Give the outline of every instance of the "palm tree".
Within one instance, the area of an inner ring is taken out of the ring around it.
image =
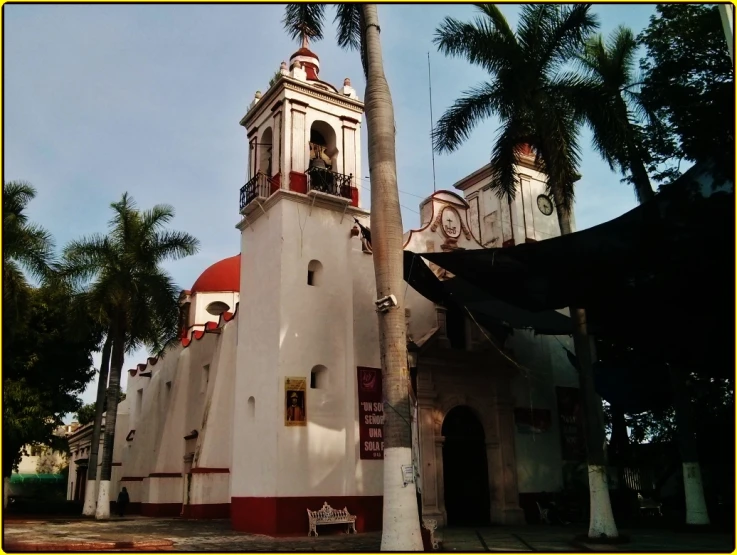
[[[197,253],[199,241],[187,233],[162,230],[175,214],[173,208],[167,205],[158,205],[149,210],[140,212],[126,192],[120,201],[111,205],[114,212],[108,235],[95,235],[69,244],[64,251],[64,275],[78,285],[83,285],[89,306],[97,308],[101,317],[107,321],[108,333],[112,339],[110,373],[107,390],[106,417],[101,474],[95,518],[108,519],[110,512],[110,485],[119,389],[125,351],[142,337],[152,337],[151,329],[160,332],[162,326],[176,325],[178,314],[178,294],[172,279],[159,265],[166,260],[182,258]],[[145,335],[137,335],[138,324],[144,325]]]
[[[578,59],[584,73],[583,79],[574,86],[573,99],[592,131],[595,147],[613,170],[617,169],[624,174],[629,173],[639,203],[645,203],[655,196],[644,164],[648,161],[648,154],[642,140],[642,130],[637,124],[638,117],[646,119],[651,128],[659,129],[661,124],[657,117],[648,110],[639,97],[634,71],[637,42],[632,32],[623,26],[614,31],[606,45],[601,35],[591,37]],[[670,363],[670,376],[683,468],[684,490],[686,494],[686,523],[696,525],[708,525],[709,521],[705,500],[695,437],[690,395],[687,384],[689,378],[688,371]],[[619,415],[616,407],[612,407],[613,414]]]
[[[634,186],[638,201],[642,203],[652,199],[654,194],[645,165],[648,160],[648,153],[643,144],[642,128],[637,125],[638,119],[646,118],[651,125],[659,126],[659,120],[645,108],[641,100],[634,71],[636,63],[637,42],[631,30],[620,25],[612,34],[606,44],[601,34],[591,37],[577,58],[582,71],[582,81],[577,83],[575,96],[577,104],[593,133],[594,146],[611,168],[629,176]]]
[[[29,222],[26,212],[28,205],[36,196],[36,190],[31,184],[19,181],[5,182],[2,201],[3,221],[2,233],[3,237],[3,326],[6,333],[12,333],[16,324],[20,323],[19,311],[28,299],[29,287],[24,271],[32,278],[44,280],[52,276],[53,253],[54,245],[50,233],[41,227]]]
[[[384,73],[377,5],[359,4],[338,4],[335,20],[338,27],[338,43],[341,47],[358,50],[366,77],[365,110],[368,133],[369,172],[371,181],[371,229],[377,293],[379,299],[394,294],[397,304],[384,312],[378,312],[384,406],[384,493],[382,539],[381,549],[393,551],[421,551],[422,546],[415,486],[404,487],[399,467],[412,464],[411,436],[406,417],[410,413],[408,395],[409,374],[403,301],[403,232],[397,184],[394,111],[389,87]],[[288,4],[283,24],[293,38],[321,40],[325,13],[325,4]]]
[[[97,506],[97,472],[102,420],[105,410],[105,406],[113,338],[108,329],[102,349],[101,363],[99,371],[95,409],[87,475],[87,482],[83,510],[83,514],[87,516],[95,516]],[[176,326],[172,328],[171,319],[162,326],[169,326],[167,330],[157,329],[163,324],[157,320],[150,320],[137,323],[131,327],[131,334],[126,339],[126,353],[129,354],[145,343],[153,353],[159,352],[163,347],[161,335],[171,335],[176,334]],[[85,294],[77,295],[77,302],[85,303]],[[97,307],[86,307],[93,314]],[[106,316],[101,317],[106,322],[110,319]]]
[[[521,7],[518,30],[514,33],[500,10],[493,4],[478,5],[480,13],[470,24],[446,17],[436,32],[435,43],[445,55],[462,57],[488,71],[492,79],[464,93],[440,119],[433,133],[434,148],[440,152],[451,152],[457,149],[481,120],[493,115],[498,116],[501,123],[491,156],[492,186],[500,197],[514,198],[518,181],[517,170],[523,145],[531,146],[542,172],[546,174],[548,191],[555,201],[561,234],[572,233],[571,210],[580,157],[578,141],[581,118],[568,94],[575,80],[561,70],[583,47],[588,36],[598,26],[589,5],[562,6],[551,4],[529,4]],[[589,474],[590,506],[589,537],[617,537],[618,533],[611,508],[606,473],[606,441],[601,400],[594,390],[591,346],[584,309],[570,307],[574,328],[574,345],[581,369],[579,373]]]

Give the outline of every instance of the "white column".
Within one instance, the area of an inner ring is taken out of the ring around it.
[[[280,104],[273,109],[273,123],[272,127],[273,131],[272,140],[272,176],[281,172],[281,160],[282,156],[281,139],[282,133],[283,133],[281,125],[282,113]]]
[[[291,124],[291,152],[292,166],[291,171],[302,173],[307,170],[306,160],[307,142],[307,133],[305,127],[306,109],[306,105],[292,100],[291,105],[292,126]]]
[[[733,50],[734,28],[733,20],[734,18],[734,8],[732,4],[719,4],[719,11],[723,26],[725,36],[731,61],[734,66],[734,54]]]
[[[292,122],[290,101],[285,98],[282,107],[281,126],[282,132],[280,138],[280,146],[282,154],[281,156],[280,171],[282,175],[281,182],[282,189],[290,189],[289,178],[289,174],[291,170],[291,126]]]

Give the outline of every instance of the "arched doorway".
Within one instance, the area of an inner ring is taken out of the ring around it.
[[[457,406],[448,412],[443,422],[442,433],[445,439],[443,446],[443,472],[445,505],[448,526],[484,526],[490,523],[490,505],[485,436],[482,424],[468,406]]]

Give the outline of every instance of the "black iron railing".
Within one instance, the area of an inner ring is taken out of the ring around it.
[[[352,175],[344,175],[326,169],[313,167],[306,171],[308,178],[308,189],[342,197],[348,199],[353,199],[353,194]]]
[[[272,187],[272,180],[266,175],[260,172],[258,172],[255,176],[244,185],[240,190],[240,200],[239,205],[241,210],[256,198],[259,197],[267,198],[271,195]]]

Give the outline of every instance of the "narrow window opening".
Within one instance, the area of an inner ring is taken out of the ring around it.
[[[308,265],[307,282],[309,286],[318,286],[321,284],[322,276],[322,264],[317,260],[311,260]]]
[[[207,388],[209,381],[210,364],[203,366],[202,382],[201,387],[201,392],[204,393],[207,391]]]
[[[321,365],[317,365],[311,370],[310,377],[310,389],[328,389],[328,377],[327,368]]]
[[[247,403],[247,412],[248,416],[250,419],[254,418],[255,414],[255,398],[252,396],[248,398]]]

